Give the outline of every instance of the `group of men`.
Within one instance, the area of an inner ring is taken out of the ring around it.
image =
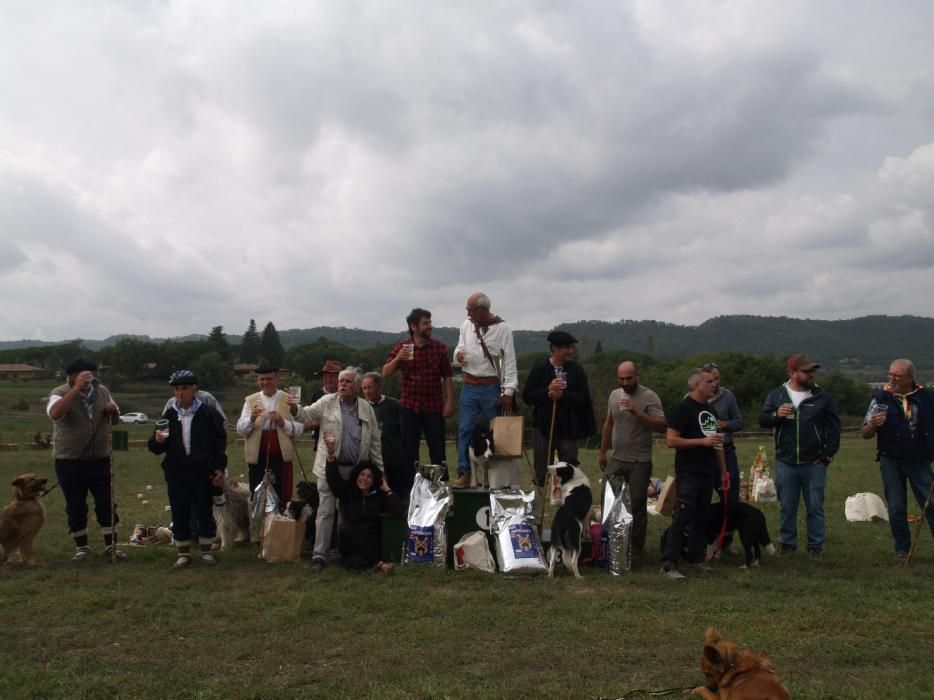
[[[492,311],[489,297],[479,291],[467,298],[466,313],[453,354],[432,335],[431,312],[416,307],[407,318],[409,337],[393,346],[381,371],[364,374],[330,359],[322,369],[322,389],[303,407],[296,396],[278,388],[278,368],[266,365],[255,369],[259,391],[246,397],[235,429],[243,439],[251,493],[265,480],[283,505],[291,498],[295,440],[308,431],[315,431],[314,473],[320,497],[311,567],[324,568],[334,529],[337,502],[324,475],[328,463],[334,463],[344,477],[363,461],[385,471],[389,488],[408,497],[423,435],[432,464],[445,463],[444,422],[453,412],[453,366],[463,369],[454,488],[466,487],[470,479],[469,441],[477,422],[513,412],[518,384],[512,330]],[[618,387],[610,394],[600,436],[599,465],[609,481],[626,481],[632,501],[634,556],[645,549],[647,522],[646,495],[652,473],[652,434],[664,433],[667,446],[675,450],[677,509],[663,549],[661,572],[669,578],[683,578],[677,567],[681,559],[704,569],[704,520],[715,488],[729,507],[739,502],[739,468],[732,436],[745,425],[735,396],[721,385],[718,365],[706,362],[689,373],[687,395],[666,413],[657,394],[640,383],[636,363],[626,360],[617,366]],[[792,554],[798,546],[797,509],[803,495],[807,516],[806,548],[814,561],[822,558],[825,536],[823,501],[827,469],[840,445],[840,422],[831,397],[814,382],[818,366],[806,354],[794,354],[787,361],[788,381],[768,394],[759,417],[760,426],[774,430],[781,553]],[[54,424],[55,469],[65,497],[69,529],[76,545],[75,561],[88,557],[87,492],[91,491],[108,556],[115,561],[126,556],[115,546],[116,505],[112,502],[109,424],[118,422],[119,410],[106,388],[93,377],[94,363],[81,359],[66,367],[67,383],[52,391],[47,411]],[[227,463],[223,413],[190,371],[180,370],[169,378],[175,392],[164,413],[169,426],[154,433],[148,447],[163,456],[181,569],[190,563],[190,543],[197,534],[204,563],[215,563],[209,546],[215,535],[210,505],[224,502],[220,487]],[[888,385],[875,393],[861,432],[864,438],[876,438],[896,555],[906,557],[909,545],[906,481],[921,504],[931,490],[934,449],[934,393],[917,385],[911,361],[897,359],[890,367]],[[548,334],[550,355],[531,368],[521,396],[533,413],[533,475],[538,515],[543,512],[546,466],[556,460],[577,463],[579,442],[597,432],[589,386],[583,367],[573,359],[577,339],[563,330]],[[401,372],[401,397],[397,400],[382,393],[382,379]]]

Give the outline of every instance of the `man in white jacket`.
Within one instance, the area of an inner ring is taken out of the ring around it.
[[[304,419],[306,430],[316,427],[320,427],[320,437],[315,457],[314,474],[317,480],[320,501],[316,521],[316,532],[312,563],[312,569],[317,572],[324,568],[332,535],[336,510],[336,499],[326,480],[326,464],[335,461],[342,477],[346,479],[357,464],[365,461],[382,470],[381,438],[376,416],[372,406],[360,394],[362,376],[356,367],[347,367],[339,373],[337,393],[325,395],[313,404],[302,408],[299,417]]]

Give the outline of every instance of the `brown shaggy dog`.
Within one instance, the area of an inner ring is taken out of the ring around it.
[[[790,695],[779,680],[771,663],[766,656],[745,649],[738,652],[734,643],[722,637],[713,627],[707,629],[701,659],[701,669],[704,674],[706,687],[695,688],[690,694],[709,700],[723,699],[736,700],[790,700]]]
[[[19,551],[24,565],[30,565],[33,561],[33,541],[45,522],[45,509],[38,500],[47,481],[32,474],[23,474],[12,482],[14,500],[0,514],[0,545],[3,549],[0,562],[6,562],[12,553]]]

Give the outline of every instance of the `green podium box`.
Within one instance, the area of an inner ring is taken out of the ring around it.
[[[452,568],[454,563],[453,547],[464,535],[474,531],[484,531],[489,537],[490,525],[490,492],[486,489],[458,489],[453,491],[453,504],[446,517],[447,533],[447,565]],[[400,562],[408,531],[406,517],[386,514],[383,516],[382,545],[382,556],[385,561]]]
[[[115,451],[128,451],[129,447],[128,434],[127,430],[112,430],[112,449]]]

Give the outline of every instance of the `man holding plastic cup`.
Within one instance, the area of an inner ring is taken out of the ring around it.
[[[840,446],[840,421],[831,396],[815,383],[815,375],[819,367],[806,353],[791,355],[785,365],[789,380],[769,394],[763,405],[759,420],[761,427],[774,429],[776,456],[776,485],[780,508],[780,554],[793,554],[797,547],[797,511],[799,502],[803,494],[807,515],[807,547],[811,560],[818,561],[822,559],[825,537],[824,497],[827,469]]]
[[[607,416],[602,428],[599,458],[599,465],[606,474],[607,481],[614,478],[623,480],[629,485],[633,515],[632,545],[634,553],[641,553],[645,545],[647,528],[647,490],[652,470],[652,445],[653,433],[663,433],[668,426],[659,396],[654,391],[640,384],[636,364],[631,361],[623,361],[617,367],[619,387],[610,393],[607,410]]]
[[[923,509],[931,491],[934,480],[931,463],[934,458],[934,391],[919,386],[915,380],[915,367],[909,359],[897,359],[891,363],[888,372],[888,382],[883,389],[875,391],[861,431],[864,439],[877,438],[877,456],[880,466],[896,558],[902,560],[907,557],[911,547],[911,536],[907,519],[907,480],[919,505]],[[925,517],[934,536],[934,522],[930,508]]]
[[[249,472],[250,492],[254,493],[268,469],[282,509],[291,498],[293,485],[294,440],[303,434],[304,422],[292,418],[292,407],[295,403],[289,401],[290,394],[277,388],[278,367],[264,364],[255,369],[259,391],[246,397],[237,426],[237,433],[245,439],[245,458]]]

